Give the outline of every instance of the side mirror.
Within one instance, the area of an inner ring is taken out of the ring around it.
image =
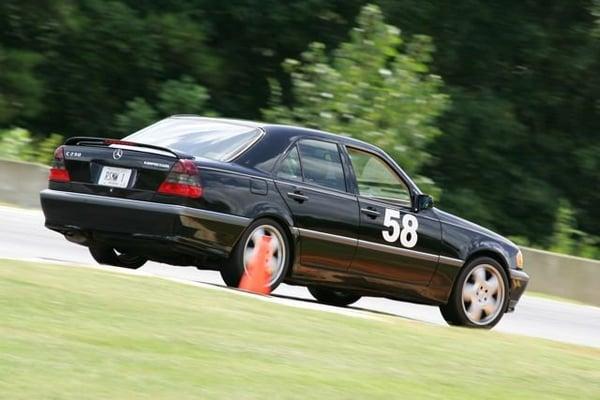
[[[416,203],[415,207],[417,212],[418,211],[428,209],[433,207],[434,203],[433,199],[430,195],[424,194],[418,194],[416,198]]]

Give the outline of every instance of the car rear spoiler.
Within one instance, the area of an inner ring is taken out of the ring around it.
[[[96,146],[100,147],[114,145],[120,145],[144,148],[162,151],[169,153],[180,159],[194,159],[194,156],[168,148],[154,145],[109,138],[87,137],[71,137],[66,140],[64,144],[66,145],[85,146]]]

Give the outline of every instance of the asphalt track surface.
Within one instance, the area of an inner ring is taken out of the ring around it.
[[[514,334],[523,335],[600,348],[600,308],[524,295],[514,313],[506,314],[494,330]],[[45,228],[43,214],[37,210],[27,210],[0,206],[0,258],[34,259],[92,265],[96,265],[86,248],[66,241],[62,236]],[[426,306],[377,298],[363,298],[352,306],[345,309],[321,305],[316,303],[305,288],[286,285],[282,285],[273,293],[275,301],[293,306],[367,317],[384,314],[436,324],[445,325],[437,307]],[[208,271],[200,271],[192,267],[176,267],[158,263],[148,263],[141,269],[142,273],[202,284],[224,286],[218,272]]]

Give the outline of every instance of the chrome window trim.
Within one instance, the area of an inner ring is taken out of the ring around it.
[[[249,149],[266,135],[266,131],[262,128],[260,127],[255,128],[259,131],[259,135],[257,135],[257,137],[247,144],[234,152],[226,158],[224,160],[220,160],[218,161],[227,162],[231,162],[247,151]]]

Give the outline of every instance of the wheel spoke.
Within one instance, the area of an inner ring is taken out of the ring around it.
[[[468,301],[472,303],[475,301],[476,286],[473,284],[465,283],[465,285],[463,289],[463,301]]]
[[[277,254],[280,248],[280,244],[276,237],[272,236],[271,243],[270,241],[271,246],[272,254]]]
[[[486,315],[486,316],[490,316],[494,314],[496,311],[498,306],[496,300],[492,299],[488,299],[488,302],[482,306],[483,311],[485,311]]]
[[[472,321],[480,321],[482,316],[482,312],[483,310],[479,303],[477,302],[472,302],[467,312],[468,312],[469,315]]]
[[[254,256],[255,250],[255,248],[253,248],[247,247],[244,252],[244,262],[246,266],[248,264]]]
[[[272,256],[267,265],[269,267],[272,277],[276,275],[278,271],[279,266],[278,264],[278,260],[275,258],[273,257]]]
[[[462,291],[462,311],[472,324],[480,326],[485,326],[497,320],[498,316],[502,311],[506,296],[506,290],[503,276],[501,271],[496,266],[489,263],[483,263],[475,266],[467,277],[463,282]]]
[[[488,290],[488,295],[490,296],[498,292],[499,287],[499,283],[498,278],[494,275],[492,274],[489,280],[486,281]]]
[[[259,245],[258,244],[261,239],[265,234],[265,230],[263,229],[258,229],[252,234],[251,239],[253,242],[255,247]]]
[[[473,273],[475,279],[475,283],[476,285],[480,285],[486,281],[486,272],[484,267],[478,267]]]

